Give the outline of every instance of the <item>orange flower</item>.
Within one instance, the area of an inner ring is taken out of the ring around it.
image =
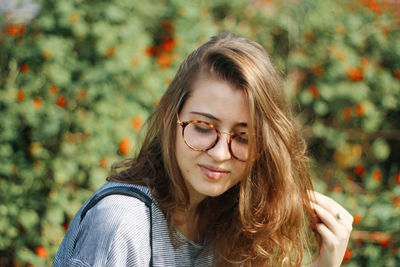
[[[317,98],[319,94],[319,92],[318,87],[314,85],[310,85],[308,89],[310,94],[313,98]]]
[[[161,55],[157,57],[157,61],[160,66],[164,68],[167,67],[169,67],[171,64],[172,60],[170,56],[162,54],[163,55]]]
[[[344,257],[343,259],[345,260],[349,260],[352,256],[353,252],[351,248],[347,248],[345,252]]]
[[[61,107],[65,107],[67,102],[66,98],[64,96],[60,95],[60,97],[59,95],[56,101],[56,104]]]
[[[141,117],[140,116],[136,116],[132,119],[131,124],[134,131],[138,131],[142,125],[143,121]]]
[[[400,184],[400,172],[398,172],[397,177],[397,183]]]
[[[121,139],[119,145],[119,152],[123,155],[127,155],[130,151],[130,138],[128,137],[124,137],[122,138]]]
[[[110,57],[114,56],[115,52],[115,47],[113,46],[109,46],[111,47],[108,47],[105,53],[106,57],[110,58]]]
[[[56,85],[52,85],[50,86],[49,87],[49,91],[50,95],[54,96],[55,95],[58,93],[58,87]]]
[[[360,165],[356,165],[354,169],[354,172],[359,176],[363,176],[365,173],[365,169],[363,165],[359,164]]]
[[[34,109],[35,109],[37,110],[41,108],[42,104],[42,99],[38,97],[36,97],[35,99],[34,97],[33,104]]]
[[[16,97],[18,102],[22,102],[25,98],[25,93],[23,91],[19,90],[17,93]]]
[[[26,63],[22,63],[20,66],[20,70],[21,74],[26,74],[29,70],[29,65]]]
[[[108,165],[108,163],[107,158],[103,157],[102,157],[99,162],[100,167],[104,169],[107,169]]]
[[[168,52],[172,51],[175,46],[175,42],[173,38],[168,38],[166,39],[161,43],[161,47],[162,51],[167,52]]]
[[[155,46],[151,46],[146,49],[146,54],[149,56],[155,56],[157,54],[158,50],[159,49]]]
[[[356,81],[361,81],[363,78],[363,73],[361,69],[359,68],[351,68],[346,71],[347,75],[351,80]]]
[[[346,107],[343,111],[342,115],[344,119],[348,120],[352,119],[353,115],[352,109],[350,107]]]
[[[69,16],[69,21],[72,25],[73,24],[79,19],[79,14],[75,12],[73,13]]]
[[[382,177],[382,172],[379,170],[374,170],[372,174],[373,179],[376,181],[381,181]]]
[[[396,79],[400,80],[400,69],[396,69],[395,71],[394,69],[393,75]]]
[[[321,65],[317,64],[315,64],[315,65],[311,67],[310,72],[313,74],[317,76],[321,76],[323,73],[323,67]]]
[[[12,25],[8,25],[7,30],[8,35],[11,36],[17,35],[19,32],[19,26],[15,24],[10,24]]]
[[[360,117],[364,116],[364,114],[365,114],[363,105],[359,104],[357,104],[355,110],[357,115]]]
[[[47,252],[45,248],[41,246],[40,246],[36,248],[36,253],[39,257],[46,258],[47,256]]]
[[[361,215],[357,213],[358,214],[356,214],[353,216],[354,224],[358,224],[361,223],[362,219],[362,216]]]

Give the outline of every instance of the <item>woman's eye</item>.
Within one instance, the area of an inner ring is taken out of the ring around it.
[[[243,144],[248,144],[248,135],[246,134],[241,135],[237,136],[233,139],[237,142]]]
[[[194,127],[197,132],[202,133],[209,133],[213,131],[213,130],[210,126],[203,124],[200,123],[196,123],[195,125],[194,123]]]

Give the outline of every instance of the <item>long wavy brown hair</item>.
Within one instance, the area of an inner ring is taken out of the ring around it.
[[[231,34],[222,34],[212,38],[193,52],[184,60],[155,111],[147,120],[145,136],[140,150],[136,156],[113,165],[109,179],[127,183],[147,185],[164,213],[171,227],[173,227],[171,216],[177,209],[187,209],[189,204],[189,195],[175,157],[175,144],[177,127],[176,116],[181,110],[192,89],[193,82],[200,73],[209,73],[231,83],[246,93],[250,111],[249,130],[256,133],[250,143],[250,149],[255,149],[254,157],[248,161],[244,180],[220,196],[206,198],[199,206],[198,211],[206,217],[207,233],[214,241],[217,266],[299,266],[303,264],[306,255],[311,255],[314,247],[313,213],[309,203],[308,191],[313,189],[307,165],[306,145],[298,130],[289,104],[286,100],[279,75],[273,66],[268,55],[261,45],[248,39]]]

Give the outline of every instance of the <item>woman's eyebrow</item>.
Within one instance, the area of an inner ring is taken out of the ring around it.
[[[209,113],[200,112],[198,111],[190,111],[189,113],[197,115],[200,115],[216,121],[220,122],[222,121],[218,118]],[[240,122],[235,124],[237,126],[247,127],[249,125],[245,122]]]

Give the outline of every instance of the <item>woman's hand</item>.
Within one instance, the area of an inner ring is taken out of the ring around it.
[[[320,250],[320,254],[313,266],[324,267],[335,267],[340,266],[344,256],[352,229],[353,218],[351,214],[339,204],[337,202],[330,198],[317,192],[311,192],[310,195],[311,204],[317,216],[318,221],[316,225],[316,229],[320,234],[322,238],[322,244]]]

